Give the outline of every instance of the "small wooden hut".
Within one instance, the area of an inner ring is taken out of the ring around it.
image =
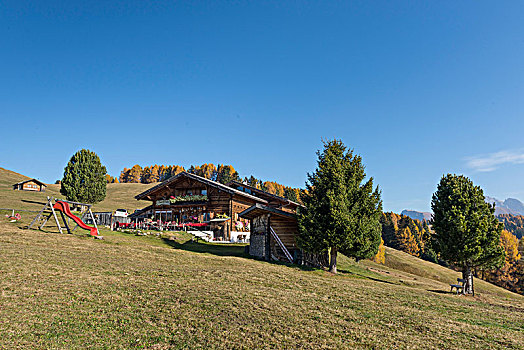
[[[13,190],[35,191],[36,192],[45,192],[46,190],[47,185],[42,182],[38,180],[33,178],[34,179],[30,179],[14,184],[13,186]]]
[[[297,246],[295,239],[298,233],[298,227],[297,218],[295,213],[260,204],[256,204],[239,214],[239,216],[250,220],[251,230],[249,252],[250,255],[268,260],[277,260],[289,262],[295,262],[299,259],[300,251]]]

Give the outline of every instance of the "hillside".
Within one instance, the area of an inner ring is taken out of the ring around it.
[[[64,198],[60,193],[60,185],[52,184],[48,185],[46,192],[13,191],[12,185],[18,182],[28,179],[28,177],[0,167],[0,208],[10,208],[28,210],[40,210],[45,201],[47,196],[51,196],[59,198]],[[130,211],[144,207],[150,204],[150,202],[138,201],[133,197],[156,184],[123,183],[107,184],[107,195],[105,200],[93,206],[93,210],[98,211],[113,211],[118,208],[124,208]]]
[[[455,280],[457,273],[388,248],[385,266],[366,261],[358,263],[341,257],[340,270],[345,272],[335,276],[323,271],[263,262],[243,257],[243,247],[193,243],[181,234],[175,234],[176,241],[104,231],[105,241],[94,240],[84,235],[64,235],[19,229],[16,225],[0,223],[0,243],[2,247],[0,297],[0,348],[241,348],[450,348],[458,344],[466,348],[524,348],[524,298],[476,279],[476,297],[450,295],[448,283]]]

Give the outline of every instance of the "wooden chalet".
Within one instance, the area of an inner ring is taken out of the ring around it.
[[[207,223],[215,233],[214,237],[223,240],[232,240],[231,232],[240,226],[245,227],[247,222],[242,222],[238,214],[256,204],[268,205],[267,200],[211,180],[186,172],[182,172],[136,196],[136,200],[147,200],[153,202],[151,207],[154,217],[163,221],[176,222],[180,224]]]
[[[38,180],[33,178],[34,179],[30,179],[14,184],[13,186],[13,190],[35,191],[36,192],[45,192],[46,190],[47,185],[42,182]]]
[[[298,230],[296,212],[301,204],[242,183],[234,181],[226,185],[186,172],[182,172],[136,196],[136,200],[145,200],[152,201],[151,205],[132,215],[138,217],[145,215],[168,222],[176,222],[180,224],[203,223],[208,223],[214,233],[215,239],[224,240],[232,240],[232,234],[240,220],[249,231],[249,254],[268,260],[296,261],[300,253],[295,240]]]

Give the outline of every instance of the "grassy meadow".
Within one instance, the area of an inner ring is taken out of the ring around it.
[[[160,236],[143,236],[101,229],[104,240],[96,240],[80,229],[73,234],[59,234],[51,221],[42,231],[24,229],[36,213],[21,212],[22,221],[9,223],[4,215],[10,212],[0,210],[0,349],[51,348],[135,348],[156,349],[179,348],[301,348],[306,349],[377,348],[445,348],[458,347],[491,349],[524,348],[524,297],[479,280],[475,280],[476,297],[465,297],[449,293],[449,285],[461,274],[392,249],[386,248],[386,263],[382,265],[366,260],[358,263],[342,255],[339,259],[339,275],[333,275],[321,270],[255,260],[245,255],[243,244],[229,245],[195,242],[185,233],[171,233]],[[13,191],[12,184],[27,178],[22,175],[0,168],[0,208],[40,210],[47,195],[61,198],[58,185],[50,185],[45,193]],[[117,208],[136,209],[149,203],[135,201],[134,196],[152,186],[140,184],[108,184],[106,201],[93,206],[96,211],[109,211]]]
[[[23,181],[30,178],[0,167],[0,208],[6,208],[26,210],[40,210],[45,203],[47,196],[52,196],[56,198],[65,198],[60,193],[60,185],[54,184],[49,184],[45,192],[15,191],[12,189],[12,185],[18,182]],[[137,209],[144,207],[152,203],[145,201],[138,201],[133,197],[155,185],[156,184],[125,183],[121,184],[107,184],[107,195],[105,200],[92,206],[94,211],[113,211],[119,208],[124,208],[131,212]]]
[[[448,348],[458,346],[469,348],[524,348],[524,298],[477,280],[475,298],[448,294],[448,283],[459,274],[394,250],[387,249],[386,266],[363,260],[358,264],[347,258],[341,258],[339,276],[322,271],[254,260],[243,255],[244,247],[191,242],[184,233],[175,233],[170,239],[103,231],[104,240],[96,240],[81,232],[72,235],[55,233],[50,226],[46,232],[20,229],[21,223],[6,223],[4,218],[0,226],[0,348],[145,348],[154,349],[177,348],[301,348],[308,349],[331,348]]]

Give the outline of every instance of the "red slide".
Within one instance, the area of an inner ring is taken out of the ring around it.
[[[97,236],[98,232],[97,228],[86,225],[81,219],[71,213],[69,206],[69,204],[61,201],[57,201],[54,205],[53,208],[58,210],[62,212],[67,216],[75,221],[76,224],[82,228],[86,230],[89,230],[91,235],[93,236]]]

